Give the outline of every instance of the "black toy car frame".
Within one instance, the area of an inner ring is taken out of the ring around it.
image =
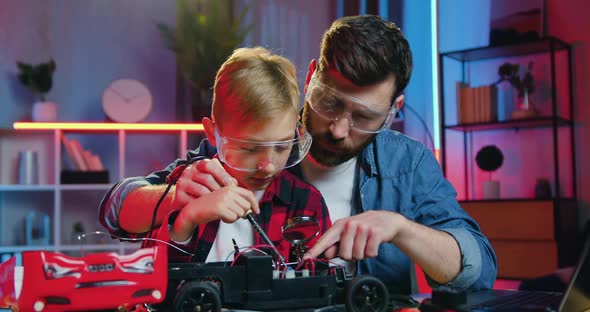
[[[352,278],[344,272],[344,268],[317,262],[313,271],[309,275],[303,270],[296,270],[295,264],[279,272],[274,268],[272,256],[260,254],[244,254],[233,262],[191,263],[169,263],[169,283],[165,304],[168,309],[176,311],[220,311],[221,307],[233,309],[262,310],[291,310],[321,307],[344,304],[347,311],[386,311],[389,304],[389,294],[384,284],[376,278],[369,276],[359,276]],[[287,270],[294,270],[289,274],[285,274]]]

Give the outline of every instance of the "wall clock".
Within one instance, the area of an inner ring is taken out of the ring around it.
[[[128,122],[130,123],[142,121],[148,116],[152,108],[152,96],[148,88],[140,81],[132,79],[120,79],[112,82],[103,92],[102,101],[103,109],[106,115],[111,119],[117,122]]]

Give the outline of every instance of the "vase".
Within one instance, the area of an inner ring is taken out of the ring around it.
[[[511,119],[520,119],[531,118],[537,116],[538,114],[535,108],[531,99],[530,99],[528,91],[525,90],[523,97],[518,97],[517,105],[517,109],[511,113]]]
[[[47,101],[34,102],[33,106],[32,117],[32,121],[37,122],[52,122],[57,120],[57,106],[55,103]]]
[[[31,150],[23,150],[19,152],[18,163],[18,183],[30,185],[39,183],[39,160],[37,151]]]
[[[500,197],[500,182],[495,180],[489,180],[487,181],[483,181],[483,199],[499,199]]]

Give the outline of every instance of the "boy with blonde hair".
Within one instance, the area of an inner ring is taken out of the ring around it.
[[[192,181],[191,170],[177,170],[176,186],[161,203],[161,210],[170,211],[156,237],[173,243],[196,255],[188,256],[170,248],[168,261],[224,261],[234,250],[232,239],[241,247],[264,244],[260,237],[255,234],[250,224],[243,217],[251,211],[284,258],[289,259],[290,244],[282,238],[281,227],[291,217],[303,215],[314,216],[320,222],[320,233],[324,232],[330,225],[327,209],[321,194],[313,187],[283,169],[296,165],[304,158],[311,144],[311,138],[299,122],[299,93],[294,66],[290,61],[263,48],[238,48],[219,69],[215,82],[211,118],[203,118],[205,133],[210,143],[217,148],[217,157],[234,180],[226,181],[225,186],[204,196],[194,196],[186,185]],[[180,166],[190,166],[195,152],[189,152],[188,160],[177,160],[164,171],[153,173],[145,179],[153,185],[165,183],[163,179],[171,170]],[[119,209],[119,218],[123,224],[125,216],[125,205],[134,201],[132,191],[119,202],[105,200],[101,205],[101,217],[107,209]],[[134,177],[121,181],[116,187],[135,182]],[[147,216],[131,216],[132,221]],[[108,223],[103,225],[113,232]],[[178,188],[186,191],[174,192]]]

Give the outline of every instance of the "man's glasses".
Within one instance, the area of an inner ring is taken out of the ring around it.
[[[280,170],[291,167],[301,162],[308,152],[311,146],[312,138],[310,134],[305,131],[299,122],[293,139],[282,141],[261,142],[241,140],[223,136],[216,128],[215,132],[217,149],[219,160],[235,170],[254,172],[261,169],[272,163],[277,170]]]
[[[325,119],[336,121],[342,118],[347,118],[352,129],[365,133],[377,133],[389,127],[394,119],[397,111],[397,105],[395,104],[388,106],[372,104],[362,100],[342,93],[324,84],[314,76],[309,83],[305,99],[309,104],[313,111]]]

